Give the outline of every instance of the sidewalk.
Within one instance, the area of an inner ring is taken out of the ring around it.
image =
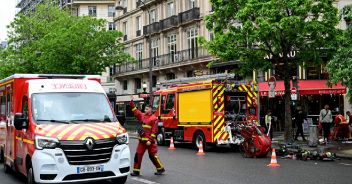
[[[347,159],[352,159],[352,140],[348,140],[350,141],[334,141],[330,142],[327,144],[320,144],[316,147],[312,147],[308,146],[307,142],[301,141],[296,141],[295,143],[301,147],[304,150],[312,151],[329,152],[335,153],[338,158]],[[272,142],[273,142],[273,147],[278,148],[280,144],[284,144],[284,138],[283,133],[279,132],[275,132],[274,135]]]

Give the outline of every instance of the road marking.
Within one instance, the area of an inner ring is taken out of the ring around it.
[[[149,184],[159,184],[159,183],[147,180],[146,179],[133,177],[134,178],[129,178],[131,179],[142,183]]]
[[[340,163],[341,165],[352,166],[352,164],[342,163]]]

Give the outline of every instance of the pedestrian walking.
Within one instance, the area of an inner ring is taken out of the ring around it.
[[[265,119],[266,133],[268,137],[269,135],[271,140],[273,137],[272,122],[272,117],[271,113],[272,114],[270,110],[268,110],[266,117],[265,115]]]
[[[328,141],[330,134],[330,130],[333,119],[332,118],[332,113],[330,109],[329,111],[329,105],[325,105],[324,107],[325,108],[320,111],[319,120],[319,122],[322,124],[323,130],[324,141],[328,142]]]
[[[304,138],[303,127],[304,120],[306,120],[306,116],[304,112],[303,111],[301,106],[298,106],[295,113],[295,118],[296,130],[295,139],[297,142],[299,134],[302,136],[302,140],[305,141],[306,141],[305,136]]]
[[[346,117],[349,127],[350,132],[350,136],[349,139],[352,139],[352,115],[350,111],[347,111],[346,113]]]
[[[158,129],[157,124],[157,120],[156,116],[152,112],[152,107],[149,105],[145,105],[145,113],[143,113],[137,109],[133,101],[133,97],[131,97],[130,105],[134,114],[142,125],[138,131],[139,137],[139,141],[134,159],[134,169],[130,176],[139,176],[142,162],[143,156],[146,150],[148,150],[149,157],[152,162],[156,168],[155,175],[162,175],[165,171],[164,167],[159,158],[157,154],[157,145],[155,140]]]

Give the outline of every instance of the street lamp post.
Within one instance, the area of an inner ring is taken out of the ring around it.
[[[152,51],[152,47],[151,49],[152,45],[151,34],[149,33],[147,38],[149,47],[149,94],[150,104],[153,96],[153,74],[152,70],[153,64]],[[148,15],[149,21],[150,19],[150,13],[149,8],[147,8]],[[144,1],[140,0],[138,1],[144,5],[146,5]]]

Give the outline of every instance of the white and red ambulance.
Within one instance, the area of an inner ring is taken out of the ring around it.
[[[4,161],[5,173],[12,169],[27,176],[27,183],[66,183],[102,180],[111,180],[115,183],[125,183],[130,170],[130,151],[128,145],[128,135],[123,127],[119,124],[108,100],[107,96],[100,83],[100,77],[92,75],[54,75],[16,74],[0,81],[0,116],[5,123],[6,135],[4,150]]]

